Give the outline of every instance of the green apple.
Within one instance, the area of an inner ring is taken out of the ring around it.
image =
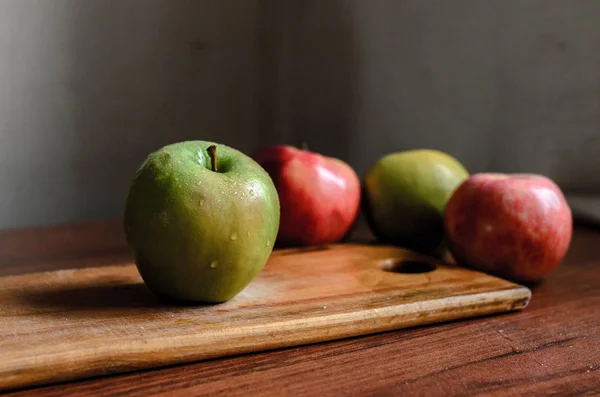
[[[368,170],[364,182],[364,208],[369,225],[379,240],[431,255],[440,256],[445,249],[444,212],[446,204],[454,191],[469,175],[468,171],[454,158],[447,154],[436,150],[421,149],[388,154],[380,159]]]
[[[279,226],[280,209],[277,191],[271,179],[264,169],[250,157],[228,146],[205,141],[187,141],[168,145],[150,154],[138,170],[131,184],[126,203],[124,224],[127,241],[132,250],[139,273],[148,287],[157,294],[172,300],[214,303],[227,301],[243,290],[263,268],[273,249]]]

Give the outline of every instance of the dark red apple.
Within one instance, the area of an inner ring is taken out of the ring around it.
[[[277,239],[278,246],[294,246],[324,244],[338,242],[349,232],[359,212],[361,191],[359,178],[353,169],[346,163],[338,159],[286,145],[273,145],[261,149],[255,156],[256,161],[269,173],[278,191],[281,211],[279,232]]]
[[[567,251],[572,237],[572,213],[560,188],[551,180],[544,176],[532,174],[500,174],[480,173],[471,176],[459,186],[448,201],[445,211],[445,225],[450,251],[458,263],[517,282],[527,283],[539,281],[545,277],[561,262]]]

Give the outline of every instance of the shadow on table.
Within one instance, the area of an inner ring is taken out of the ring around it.
[[[165,304],[157,297],[142,283],[132,283],[130,284],[104,284],[88,286],[67,286],[64,288],[40,291],[23,291],[19,298],[25,306],[37,308],[50,308],[67,311],[80,310],[102,310],[158,306]]]
[[[206,307],[213,305],[180,302],[157,296],[148,289],[143,282],[135,283],[117,284],[111,283],[88,286],[71,286],[63,288],[41,291],[22,291],[18,298],[24,307],[45,313],[49,311],[59,313],[63,315],[67,312],[78,312],[78,316],[85,316],[85,313],[95,316],[101,313],[108,316],[115,316],[119,314],[130,314],[134,312],[145,313],[150,314],[155,310],[159,311],[189,307],[197,308]]]

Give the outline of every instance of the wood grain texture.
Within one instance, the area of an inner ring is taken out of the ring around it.
[[[195,363],[26,389],[5,394],[12,397],[31,396],[208,396],[221,395],[246,397],[250,395],[354,396],[359,395],[400,396],[545,396],[549,395],[580,396],[598,395],[600,388],[600,252],[600,230],[577,226],[566,260],[545,282],[532,288],[533,298],[525,310],[505,314],[412,328],[303,346],[203,361]],[[0,233],[0,274],[30,273],[42,270],[110,264],[116,254],[123,256],[124,244],[114,240],[120,232],[120,222],[114,221],[112,229],[103,224],[104,233],[73,226]],[[41,251],[52,249],[53,261],[46,260]],[[370,239],[365,229],[357,231],[361,241]],[[77,235],[92,239],[78,243]],[[43,247],[51,241],[55,242],[55,248]],[[23,245],[25,240],[36,245]],[[62,240],[55,237],[55,232],[62,236]],[[96,224],[86,226],[94,230]]]
[[[257,279],[237,297],[225,304],[204,306],[172,306],[159,301],[145,288],[133,264],[0,277],[0,388],[13,388],[200,360],[369,334],[419,325],[521,309],[529,303],[530,289],[481,273],[442,263],[393,247],[356,244],[341,244],[297,250],[277,250]],[[434,270],[421,273],[398,273],[397,270],[412,271],[426,263]]]
[[[0,275],[12,275],[60,269],[68,269],[105,266],[130,263],[130,252],[127,246],[121,219],[38,228],[10,230],[0,232]]]

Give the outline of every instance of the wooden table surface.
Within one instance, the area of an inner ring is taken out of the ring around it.
[[[214,360],[160,369],[48,386],[8,393],[15,396],[124,395],[212,395],[225,394],[229,396],[268,395],[433,395],[437,396],[506,395],[595,395],[600,393],[600,231],[580,226],[576,228],[571,248],[563,264],[542,284],[532,287],[533,297],[529,306],[520,312],[403,330],[301,347]],[[82,225],[14,231],[0,233],[0,275],[15,274],[58,269],[126,263],[129,259],[119,222],[99,222]]]

